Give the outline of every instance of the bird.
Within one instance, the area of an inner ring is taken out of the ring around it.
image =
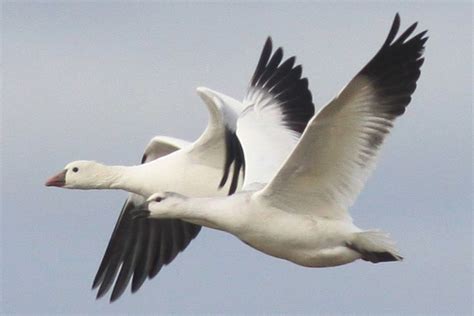
[[[220,196],[231,195],[240,189],[245,175],[245,162],[241,144],[236,134],[236,122],[240,112],[245,111],[243,103],[221,93],[205,87],[198,87],[197,92],[206,105],[210,114],[208,126],[202,135],[193,143],[163,136],[155,137],[146,148],[140,166],[108,166],[92,161],[75,161],[67,164],[61,172],[48,180],[45,185],[71,189],[119,189],[131,192],[124,205],[94,280],[93,289],[98,288],[97,299],[106,294],[116,279],[110,300],[115,301],[121,296],[132,278],[131,292],[136,292],[147,278],[154,278],[163,266],[169,264],[199,233],[201,226],[177,219],[146,220],[135,215],[140,211],[140,206],[151,195],[160,190],[173,191],[192,196]],[[266,100],[274,101],[271,107],[265,107],[258,116],[249,121],[247,128],[253,130],[255,134],[268,135],[260,131],[270,130],[283,131],[275,136],[284,136],[280,143],[275,143],[264,172],[274,173],[294,147],[314,112],[314,106],[307,79],[302,77],[302,65],[295,65],[295,56],[283,60],[283,50],[280,46],[274,52],[270,36],[266,41],[247,91],[246,98],[265,96]]]
[[[237,188],[239,177],[242,172],[242,163],[238,151],[227,155],[230,162],[234,164],[234,170],[230,170],[230,165],[225,169],[226,175],[234,171],[231,179],[223,178],[224,159],[227,151],[227,142],[231,142],[234,147],[239,147],[238,141],[221,118],[221,109],[207,97],[208,89],[198,88],[198,94],[204,99],[210,114],[210,118],[207,128],[197,141],[190,143],[174,138],[159,136],[152,139],[144,152],[140,165],[132,166],[109,166],[93,161],[78,160],[67,164],[62,171],[48,180],[45,185],[69,189],[121,189],[131,193],[124,204],[104,255],[93,282],[92,289],[98,288],[97,298],[101,298],[109,290],[116,278],[110,301],[118,299],[123,293],[132,277],[132,293],[136,292],[147,278],[153,278],[160,270],[162,266],[170,263],[200,232],[201,227],[178,220],[165,220],[149,222],[143,221],[132,221],[132,212],[156,190],[166,188],[196,196],[216,195],[233,193]],[[213,91],[213,93],[226,100],[225,106],[230,120],[235,111],[240,111],[241,103],[223,94]]]
[[[379,51],[341,91],[338,95],[312,117],[294,149],[273,176],[267,181],[268,174],[260,175],[257,169],[265,162],[260,159],[268,144],[259,143],[264,137],[252,137],[250,130],[241,131],[240,127],[247,127],[247,120],[258,111],[260,98],[251,98],[243,102],[248,108],[241,113],[237,123],[237,134],[242,145],[246,164],[246,176],[242,190],[231,196],[221,197],[190,197],[174,192],[158,192],[150,196],[142,206],[139,218],[179,218],[185,221],[230,233],[252,247],[268,255],[283,259],[305,267],[329,267],[347,264],[359,259],[373,263],[399,261],[403,259],[395,243],[386,232],[376,229],[363,230],[354,224],[348,210],[358,196],[375,165],[377,155],[396,118],[404,113],[416,88],[422,64],[427,31],[412,35],[418,23],[413,24],[397,37],[400,26],[400,17],[397,12],[385,41]],[[273,106],[270,101],[264,106]]]

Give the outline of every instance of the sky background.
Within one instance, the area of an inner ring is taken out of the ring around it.
[[[6,313],[133,313],[140,314],[251,313],[352,314],[383,313],[472,314],[472,48],[472,3],[389,2],[369,3],[178,3],[106,3],[102,2],[51,3],[30,3],[2,2],[1,232],[1,310]],[[150,137],[160,134],[195,140],[207,124],[207,113],[194,88],[202,85],[242,99],[267,35],[272,35],[275,46],[283,46],[287,57],[295,54],[309,80],[317,109],[328,102],[372,57],[384,41],[396,12],[401,12],[402,29],[419,20],[419,31],[430,30],[420,83],[406,114],[398,122],[383,148],[378,167],[351,211],[356,224],[363,228],[380,228],[392,234],[406,260],[401,263],[372,264],[361,261],[335,268],[317,269],[305,268],[260,253],[226,233],[204,229],[196,240],[152,281],[147,281],[136,295],[128,291],[116,302],[110,305],[107,297],[98,301],[90,287],[126,194],[118,191],[75,191],[44,187],[44,181],[72,160],[89,159],[111,164],[131,165],[138,162]]]

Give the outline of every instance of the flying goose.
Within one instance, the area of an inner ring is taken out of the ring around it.
[[[399,261],[403,259],[388,235],[378,230],[363,230],[354,225],[348,210],[362,189],[375,163],[378,152],[395,119],[404,113],[415,89],[422,65],[426,31],[411,36],[418,23],[413,24],[397,38],[401,18],[397,13],[387,38],[381,48],[365,67],[357,74],[341,92],[311,119],[295,148],[273,177],[267,182],[267,175],[259,175],[258,168],[266,162],[261,159],[269,144],[259,143],[266,138],[261,135],[253,135],[251,130],[240,131],[248,125],[248,120],[260,106],[253,98],[248,99],[249,107],[241,113],[237,123],[237,134],[242,145],[247,169],[242,191],[227,197],[213,197],[193,198],[170,192],[159,192],[151,196],[144,205],[139,217],[164,218],[178,218],[188,222],[228,232],[261,252],[308,267],[327,267],[346,264],[358,259],[373,262]],[[274,106],[270,100],[265,106]]]
[[[235,132],[238,115],[244,110],[241,102],[208,88],[198,88],[197,91],[210,112],[208,127],[195,143],[190,144],[175,139],[162,137],[154,138],[146,149],[141,165],[128,167],[122,166],[108,166],[90,161],[75,161],[66,165],[63,171],[47,181],[46,185],[72,189],[119,189],[131,192],[122,210],[93,283],[93,288],[98,288],[97,298],[102,297],[110,288],[116,278],[111,297],[112,302],[120,297],[133,276],[131,290],[136,293],[147,277],[151,279],[159,272],[162,266],[170,263],[190,242],[199,233],[201,226],[176,219],[163,219],[150,221],[133,217],[140,205],[153,193],[159,191],[174,191],[194,197],[232,194],[240,188],[246,167],[240,142]],[[252,99],[262,105],[259,115],[249,120],[246,128],[254,130],[255,134],[267,135],[279,130],[275,135],[278,139],[269,149],[269,157],[265,161],[265,172],[274,173],[296,144],[307,123],[314,113],[314,107],[306,78],[302,78],[302,66],[295,64],[295,56],[283,61],[283,49],[278,47],[272,54],[272,43],[270,37],[266,42],[248,89],[246,99]],[[271,102],[270,106],[265,106],[266,102]]]

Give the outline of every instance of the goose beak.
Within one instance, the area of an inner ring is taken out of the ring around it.
[[[56,175],[50,178],[46,181],[45,186],[49,186],[62,187],[65,185],[65,178],[67,170],[64,170],[62,171]]]

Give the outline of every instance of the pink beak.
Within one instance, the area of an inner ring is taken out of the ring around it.
[[[65,184],[65,177],[67,170],[63,170],[63,171],[47,180],[48,181],[44,184],[47,186],[63,187]]]

